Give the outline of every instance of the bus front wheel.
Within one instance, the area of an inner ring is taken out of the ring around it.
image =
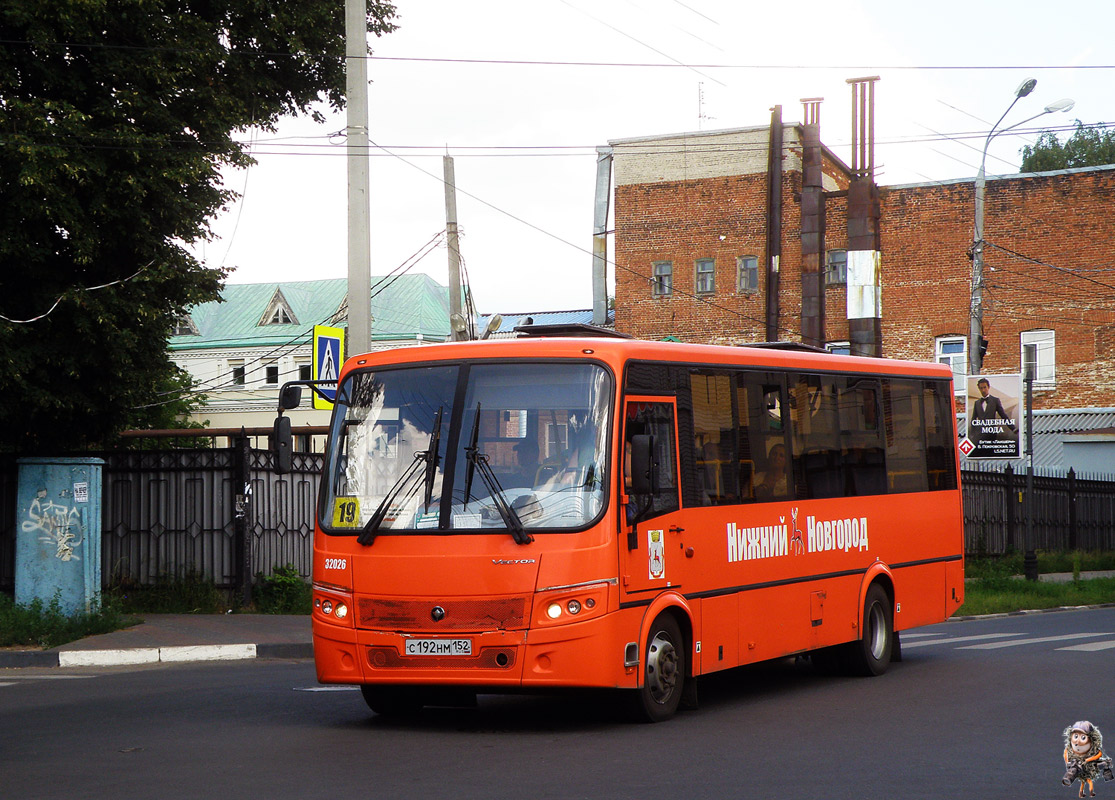
[[[871,586],[866,594],[861,639],[848,645],[849,667],[853,673],[866,676],[875,676],[883,674],[890,664],[894,647],[893,614],[893,606],[885,590],[877,584]]]
[[[658,722],[667,720],[675,714],[681,700],[685,682],[686,668],[686,649],[679,625],[674,617],[667,613],[656,618],[648,633],[643,652],[643,681],[634,698],[636,717],[646,722]]]

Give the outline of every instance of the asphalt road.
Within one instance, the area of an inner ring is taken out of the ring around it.
[[[1076,719],[1089,718],[1115,740],[1115,607],[946,623],[903,636],[904,660],[878,679],[824,677],[790,660],[736,670],[701,681],[699,708],[660,726],[624,723],[611,699],[596,694],[550,697],[482,697],[476,709],[431,709],[401,723],[372,715],[354,690],[317,686],[311,662],[268,660],[130,668],[0,670],[0,798],[480,798],[716,798],[1073,798],[1077,790],[1062,787],[1061,731]],[[1115,783],[1100,784],[1096,794],[1115,798]]]

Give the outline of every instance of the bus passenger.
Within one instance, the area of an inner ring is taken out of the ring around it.
[[[754,491],[757,500],[766,501],[787,496],[787,467],[786,453],[784,444],[776,443],[771,447],[769,452],[766,471],[759,473],[755,476]]]
[[[513,449],[516,455],[517,468],[507,480],[509,487],[534,487],[539,467],[539,446],[537,441],[533,436],[529,436],[514,445]]]

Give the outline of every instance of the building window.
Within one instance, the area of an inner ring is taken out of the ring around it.
[[[230,360],[228,363],[230,371],[230,381],[232,385],[239,386],[245,385],[245,364],[243,360]]]
[[[699,294],[710,294],[714,292],[715,288],[715,263],[713,259],[698,259],[696,262],[696,292]]]
[[[836,249],[828,251],[826,255],[825,276],[825,285],[844,285],[847,281],[847,250]]]
[[[954,381],[954,392],[958,394],[966,393],[967,357],[967,338],[960,336],[950,336],[936,338],[935,351],[936,359],[938,363],[948,364],[952,369]]]
[[[839,355],[851,355],[850,341],[834,341],[832,342],[826,343],[825,348],[828,352]]]
[[[289,304],[283,295],[281,290],[277,288],[258,324],[262,326],[267,325],[278,325],[297,324],[298,321]]]
[[[759,283],[758,260],[756,256],[741,256],[737,258],[737,291],[740,293],[753,293],[759,291]]]
[[[653,268],[654,276],[652,290],[654,296],[668,296],[672,294],[672,262],[663,261],[653,263]]]
[[[560,460],[568,446],[568,425],[560,423],[546,423],[546,442],[545,459],[555,461]]]
[[[267,324],[290,324],[294,322],[287,310],[282,305],[276,307]]]
[[[273,362],[265,363],[265,383],[268,385],[277,385],[279,381],[279,367],[277,363]]]
[[[1034,365],[1034,382],[1036,386],[1051,387],[1055,385],[1055,334],[1053,330],[1044,329],[1022,332],[1021,337],[1022,356],[1021,361],[1021,369],[1024,378],[1030,365]]]
[[[200,335],[200,333],[193,322],[192,318],[187,314],[177,319],[172,330],[172,335],[177,336]]]
[[[312,365],[308,362],[299,362],[296,364],[298,373],[298,380],[307,380],[307,381],[312,379]]]

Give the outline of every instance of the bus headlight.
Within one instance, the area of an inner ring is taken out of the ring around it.
[[[348,619],[353,601],[353,595],[340,587],[335,587],[331,585],[315,583],[313,587],[313,617],[319,620],[323,619],[335,624],[351,627],[353,623]]]
[[[564,587],[555,587],[540,591],[536,596],[534,604],[533,625],[547,626],[577,622],[601,616],[607,611],[609,590],[614,581],[604,581]]]

